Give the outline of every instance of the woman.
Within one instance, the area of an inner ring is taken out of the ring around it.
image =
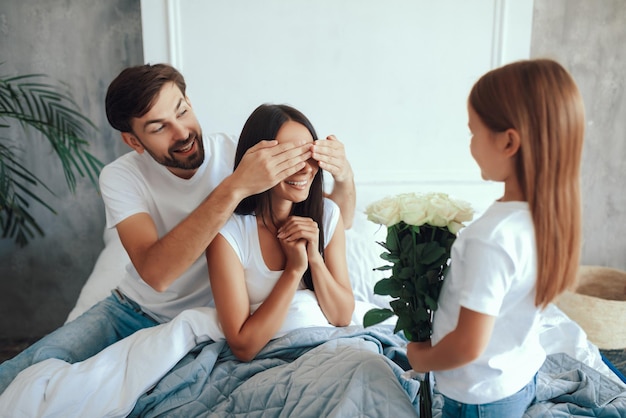
[[[338,207],[331,200],[323,198],[322,185],[322,173],[315,160],[309,159],[300,171],[267,191],[244,199],[236,209],[234,214],[207,249],[209,273],[219,321],[227,341],[234,354],[243,361],[251,360],[279,330],[286,318],[292,300],[297,291],[313,292],[323,314],[331,325],[344,326],[350,323],[355,304],[346,266],[344,229]],[[241,133],[235,158],[235,169],[247,150],[263,139],[274,138],[280,143],[294,142],[309,143],[317,140],[315,130],[307,118],[299,111],[286,105],[266,105],[260,106],[250,115]]]

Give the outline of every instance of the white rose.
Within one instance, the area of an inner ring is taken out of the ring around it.
[[[468,202],[461,200],[454,200],[454,203],[458,211],[454,221],[460,223],[464,222],[468,222],[472,220],[474,215],[474,211],[472,207]]]
[[[461,223],[455,221],[451,221],[447,226],[448,229],[451,233],[456,235],[460,229],[464,227],[465,226]]]
[[[457,206],[452,203],[447,194],[441,193],[431,193],[427,195],[428,207],[428,223],[434,226],[442,227],[446,227],[450,221],[454,220],[458,212]]]
[[[405,222],[406,224],[420,226],[427,223],[428,218],[427,205],[422,195],[418,195],[414,193],[410,193],[397,196],[401,220]]]
[[[367,206],[365,210],[368,220],[381,225],[390,226],[398,223],[401,221],[399,207],[395,199],[388,197],[377,201]]]

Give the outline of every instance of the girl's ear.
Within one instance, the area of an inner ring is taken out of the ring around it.
[[[515,155],[518,151],[520,147],[520,137],[518,132],[514,129],[509,129],[504,132],[505,137],[504,140],[504,144],[503,151],[506,157],[511,157]]]
[[[121,133],[123,141],[130,147],[140,154],[144,152],[145,149],[141,143],[135,135],[131,133],[127,132],[123,132]]]

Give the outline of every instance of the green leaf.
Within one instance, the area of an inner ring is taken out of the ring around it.
[[[13,134],[18,131],[12,128],[16,126],[22,127],[22,134],[17,138],[4,138],[10,143],[23,144],[30,140],[46,139],[57,157],[70,191],[75,192],[78,177],[87,177],[94,187],[98,189],[98,176],[103,164],[95,157],[87,151],[89,144],[87,138],[91,138],[97,130],[96,126],[80,112],[80,108],[69,93],[69,89],[41,80],[46,76],[39,74],[29,74],[12,77],[0,77],[0,129],[7,129]],[[43,230],[30,213],[29,201],[38,203],[53,213],[54,209],[44,201],[40,194],[41,189],[51,193],[48,186],[20,163],[12,148],[0,145],[0,229],[1,236],[14,239],[19,246],[25,245],[37,233],[43,236]]]
[[[417,321],[424,321],[429,322],[430,320],[430,314],[427,310],[423,309],[419,309],[414,312],[414,320]]]
[[[425,302],[426,306],[431,310],[436,311],[438,306],[438,302],[427,294],[425,296],[424,294]]]
[[[378,271],[383,271],[390,270],[394,267],[391,265],[385,265],[373,269],[373,270]]]
[[[394,313],[400,317],[407,316],[405,315],[410,315],[411,311],[408,304],[406,300],[403,300],[402,298],[400,299],[391,300],[390,305]]]
[[[404,280],[409,279],[415,276],[415,269],[411,267],[403,267],[400,271],[398,275],[398,278]]]
[[[363,321],[364,327],[369,327],[384,321],[394,315],[394,312],[388,309],[375,308],[368,311],[364,316]]]
[[[396,263],[400,260],[398,256],[391,253],[381,253],[380,256],[383,260],[388,261],[392,263]]]
[[[375,242],[384,248],[388,251],[390,251],[385,242],[377,241]]]
[[[388,227],[387,233],[386,246],[387,249],[392,252],[397,252],[400,247],[398,236],[398,225],[393,225],[395,226]]]
[[[402,285],[399,281],[388,278],[386,279],[382,279],[375,284],[374,289],[374,293],[380,295],[389,295],[393,297],[398,297],[402,289]]]
[[[431,264],[438,260],[441,257],[447,253],[445,248],[441,246],[438,242],[428,242],[424,247],[419,261],[423,264]]]
[[[406,315],[402,315],[404,316],[398,316],[398,318],[394,331],[396,333],[402,330],[405,331],[410,329],[412,325],[412,322],[410,317]]]

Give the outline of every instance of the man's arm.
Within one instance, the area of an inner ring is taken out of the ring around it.
[[[304,162],[312,156],[308,145],[278,144],[274,141],[264,141],[251,148],[244,156],[237,169],[220,184],[195,210],[159,240],[155,224],[149,214],[142,213],[131,216],[116,225],[120,238],[134,265],[142,279],[157,291],[164,291],[186,270],[200,257],[243,198],[267,190],[285,178],[302,169]]]
[[[322,140],[314,141],[312,148],[313,154],[313,158],[318,161],[320,168],[328,172],[333,176],[334,182],[333,190],[327,196],[335,202],[340,208],[345,229],[351,228],[354,219],[354,215],[356,204],[356,191],[354,181],[354,175],[351,166],[346,157],[344,146],[334,135],[329,135],[326,140]]]

